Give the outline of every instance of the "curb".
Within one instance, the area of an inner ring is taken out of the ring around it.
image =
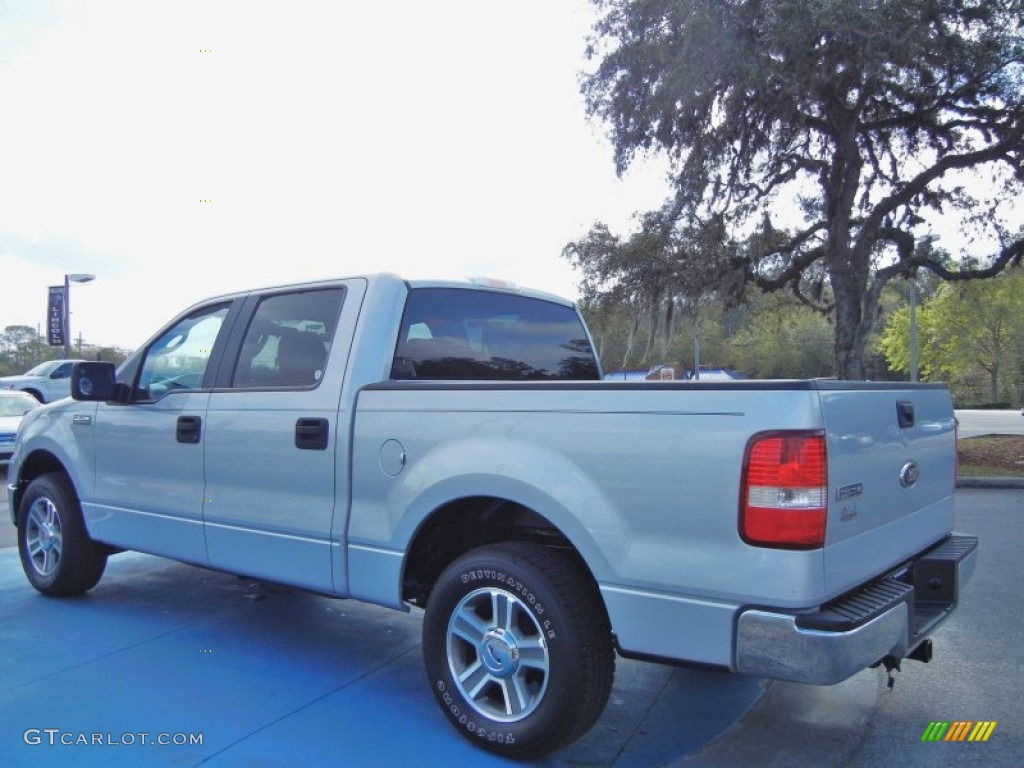
[[[1013,489],[1024,489],[1024,477],[1013,477],[1015,476],[1001,477],[958,476],[956,480],[956,487],[961,488]]]

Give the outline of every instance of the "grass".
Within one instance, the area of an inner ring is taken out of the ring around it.
[[[959,444],[959,475],[964,476],[1001,476],[1024,477],[1024,436],[1016,435],[990,435],[979,437],[960,439]]]

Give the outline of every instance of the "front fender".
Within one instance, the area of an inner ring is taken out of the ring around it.
[[[70,400],[62,400],[31,411],[22,422],[9,471],[9,482],[20,487],[27,485],[41,471],[51,471],[58,464],[68,475],[80,499],[90,497],[94,489],[95,479],[94,443],[92,430],[97,404]],[[17,513],[12,507],[12,516]]]

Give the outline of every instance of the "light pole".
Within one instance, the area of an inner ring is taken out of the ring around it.
[[[918,359],[916,316],[917,290],[916,273],[910,283],[910,382],[918,382]],[[927,253],[931,248],[931,244],[940,239],[940,235],[929,234],[915,240],[915,247]]]
[[[700,380],[700,337],[699,314],[695,310],[694,319],[694,380]]]
[[[65,350],[64,359],[71,359],[71,340],[70,317],[70,283],[86,283],[95,279],[95,275],[84,273],[65,273],[64,278],[64,344]]]

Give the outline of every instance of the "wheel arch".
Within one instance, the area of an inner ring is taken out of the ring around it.
[[[47,402],[41,390],[31,386],[23,389],[22,391],[34,397],[38,401],[45,404]]]
[[[368,601],[401,609],[411,597],[417,605],[429,591],[431,578],[462,552],[490,542],[525,540],[573,551],[585,566],[588,577],[597,584],[615,580],[616,568],[629,548],[628,526],[616,504],[590,474],[563,453],[537,444],[516,440],[471,438],[446,442],[408,465],[396,478],[382,473],[376,455],[355,464],[356,483],[345,533],[348,595]]]
[[[571,552],[588,578],[597,586],[597,579],[586,560],[567,535],[543,515],[523,504],[507,498],[483,495],[454,499],[436,508],[418,527],[409,544],[404,560],[401,578],[402,600],[423,607],[436,579],[449,564],[470,550],[490,544],[514,541],[531,542]]]
[[[33,480],[42,475],[53,472],[59,472],[68,476],[71,481],[72,490],[77,494],[74,481],[63,462],[53,453],[44,449],[35,449],[19,463],[17,478],[11,483],[15,486],[10,513],[16,526],[18,511],[24,491]]]

